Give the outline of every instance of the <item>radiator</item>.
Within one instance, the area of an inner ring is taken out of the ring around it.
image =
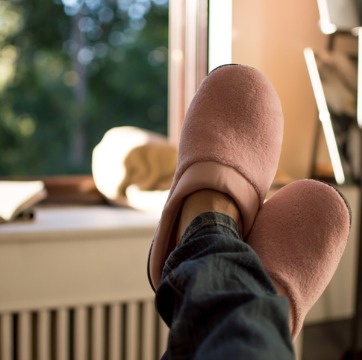
[[[134,302],[85,305],[74,307],[60,308],[0,314],[0,360],[155,360],[159,360],[166,346],[168,329],[155,312],[153,300],[132,301]]]

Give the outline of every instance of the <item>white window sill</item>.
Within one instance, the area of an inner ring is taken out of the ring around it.
[[[160,215],[157,211],[149,212],[134,210],[126,208],[119,208],[107,206],[59,206],[53,207],[41,206],[35,209],[35,218],[32,220],[14,222],[0,225],[0,242],[12,239],[25,240],[38,239],[52,239],[53,237],[75,235],[82,237],[89,236],[109,235],[117,233],[123,235],[153,233],[157,225]]]

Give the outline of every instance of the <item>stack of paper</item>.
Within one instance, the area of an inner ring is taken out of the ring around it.
[[[0,222],[7,222],[12,221],[25,212],[27,212],[36,204],[45,198],[47,194],[44,185],[43,181],[0,181]]]

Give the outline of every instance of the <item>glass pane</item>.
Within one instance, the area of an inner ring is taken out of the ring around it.
[[[0,3],[0,175],[9,176],[91,173],[91,152],[107,130],[115,126],[131,125],[167,134],[167,56],[168,34],[168,0],[7,0]]]

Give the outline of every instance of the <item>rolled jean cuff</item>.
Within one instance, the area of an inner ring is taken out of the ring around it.
[[[238,263],[243,263],[243,269],[246,273],[247,277],[252,275],[258,277],[258,283],[262,286],[263,290],[276,295],[276,290],[271,280],[263,268],[259,258],[252,248],[248,244],[244,242],[238,231],[238,227],[235,221],[226,214],[217,212],[205,212],[196,217],[190,224],[181,238],[180,243],[171,253],[166,261],[161,278],[161,282],[167,278],[167,281],[175,281],[174,285],[178,283],[174,275],[175,270],[181,265],[186,267],[181,278],[185,277],[189,270],[190,263],[198,259],[207,259],[204,257],[216,257],[214,261],[218,262],[217,258],[224,257],[228,255],[234,257]]]
[[[196,257],[205,255],[205,251],[208,252],[205,248],[205,242],[210,245],[211,245],[217,241],[222,248],[224,241],[232,241],[239,244],[239,246],[246,245],[243,241],[238,232],[238,227],[235,221],[226,214],[217,212],[205,212],[194,218],[182,236],[178,245],[170,254],[164,266],[161,277],[161,281],[172,271],[185,261],[193,259]],[[223,241],[220,243],[220,239],[228,239]]]
[[[199,215],[195,218],[193,220],[187,228],[185,232],[182,236],[180,240],[180,245],[187,243],[193,236],[198,235],[203,235],[203,231],[207,231],[208,235],[211,232],[222,233],[227,234],[231,232],[231,236],[238,238],[239,236],[241,241],[242,240],[239,234],[239,230],[237,225],[235,221],[230,217],[224,213],[216,212],[206,212]]]

